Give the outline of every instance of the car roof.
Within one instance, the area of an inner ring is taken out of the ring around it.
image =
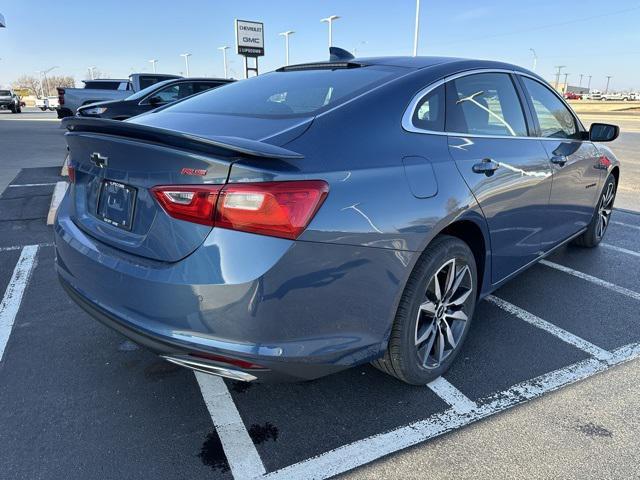
[[[383,57],[362,57],[340,60],[319,61],[306,64],[294,65],[283,67],[277,71],[293,71],[301,67],[305,69],[315,69],[330,68],[338,63],[344,64],[345,67],[350,66],[371,66],[375,65],[404,68],[416,70],[427,69],[438,66],[439,70],[443,69],[449,74],[462,71],[476,69],[502,69],[522,72],[540,78],[538,75],[520,66],[497,61],[452,57],[430,56],[387,56]]]
[[[172,82],[171,81],[175,82],[186,81],[205,81],[228,82],[232,82],[236,80],[232,79],[225,78],[207,77],[183,77],[181,78],[170,79],[166,81],[168,82]]]
[[[106,79],[100,78],[102,79],[90,79],[82,80],[83,83],[92,82],[127,82],[130,80],[126,79]]]

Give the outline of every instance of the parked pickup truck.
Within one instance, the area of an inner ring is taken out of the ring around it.
[[[62,118],[74,115],[79,107],[87,104],[105,101],[123,99],[134,93],[150,86],[160,81],[175,78],[180,78],[180,76],[164,74],[133,74],[127,79],[104,79],[88,80],[84,81],[84,88],[57,88],[59,105],[57,109],[58,118]]]
[[[21,113],[21,109],[22,103],[18,95],[17,95],[11,90],[6,89],[2,89],[0,92],[0,110],[4,109],[8,109],[13,113]]]
[[[602,94],[601,99],[601,100],[606,101],[628,101],[631,99],[631,95],[628,93],[615,92],[617,93],[606,93]]]
[[[54,111],[58,106],[58,96],[49,96],[44,98],[37,98],[35,101],[35,107],[43,111],[49,110]]]

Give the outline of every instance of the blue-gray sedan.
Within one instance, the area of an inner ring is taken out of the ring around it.
[[[94,317],[172,362],[201,371],[243,381],[308,380],[366,362],[410,384],[425,384],[448,369],[462,346],[479,300],[559,246],[570,241],[585,247],[596,247],[607,230],[620,174],[619,163],[611,151],[598,143],[616,139],[618,127],[595,123],[588,131],[565,102],[542,78],[520,67],[497,62],[431,57],[354,58],[336,49],[331,61],[291,66],[195,96],[124,122],[86,118],[67,119],[71,185],[59,209],[55,226],[57,271],[68,294]]]

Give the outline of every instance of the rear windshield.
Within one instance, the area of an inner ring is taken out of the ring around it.
[[[0,90],[0,96],[11,96],[10,91],[6,90]]]
[[[221,89],[211,90],[168,107],[165,111],[199,113],[209,113],[244,116],[279,118],[314,115],[345,101],[402,73],[404,69],[398,67],[378,66],[328,70],[320,69],[269,73],[230,84]]]

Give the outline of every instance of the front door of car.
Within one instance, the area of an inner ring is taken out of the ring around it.
[[[535,123],[553,170],[553,179],[549,205],[549,215],[543,239],[543,248],[547,250],[573,235],[588,225],[592,218],[601,184],[603,170],[600,166],[598,150],[592,142],[584,139],[586,134],[573,114],[560,98],[546,86],[534,79],[522,75],[521,80],[525,90],[525,94],[533,112]]]
[[[446,83],[446,130],[448,134],[449,151],[463,177],[475,196],[486,218],[490,235],[492,258],[492,282],[496,283],[538,257],[541,251],[542,231],[545,224],[551,187],[551,168],[544,148],[538,139],[529,138],[528,121],[529,117],[521,102],[512,75],[507,73],[477,73],[456,78]]]

